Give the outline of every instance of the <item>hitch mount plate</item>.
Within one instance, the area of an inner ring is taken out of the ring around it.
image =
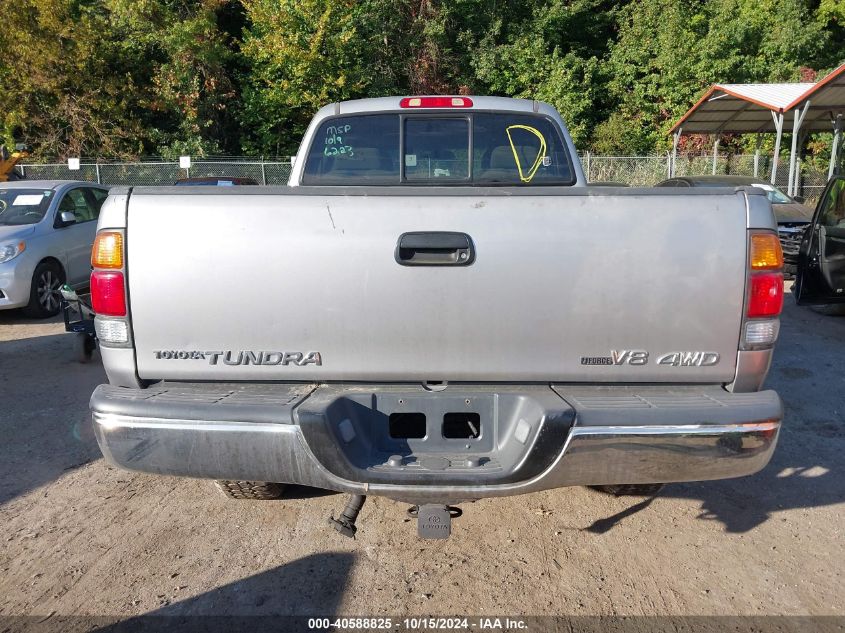
[[[449,507],[445,505],[435,505],[420,505],[418,509],[417,524],[419,537],[429,539],[444,539],[449,537],[451,533],[451,521],[452,517]]]

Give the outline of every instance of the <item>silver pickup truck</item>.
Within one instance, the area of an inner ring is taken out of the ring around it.
[[[91,283],[99,340],[109,384],[96,388],[90,403],[102,454],[114,465],[136,471],[220,480],[231,497],[274,498],[290,483],[350,493],[353,498],[333,526],[350,535],[365,495],[380,495],[413,504],[421,536],[447,536],[459,502],[568,486],[638,486],[749,475],[766,465],[774,449],[784,411],[775,391],[761,391],[778,331],[783,289],[777,226],[765,192],[751,188],[685,190],[588,187],[567,129],[555,109],[541,102],[491,97],[396,97],[331,104],[318,112],[304,137],[287,187],[141,187],[113,189],[100,214]]]

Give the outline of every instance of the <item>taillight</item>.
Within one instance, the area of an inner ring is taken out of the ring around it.
[[[110,231],[103,231],[97,234],[92,250],[91,261],[92,268],[101,268],[118,269],[123,267],[123,237],[121,233]]]
[[[752,270],[774,270],[783,268],[783,255],[781,245],[777,235],[770,233],[753,233],[751,236],[749,265]]]
[[[747,296],[741,346],[742,349],[754,349],[771,347],[777,338],[779,327],[778,317],[782,309],[784,299],[782,265],[783,267],[783,255],[778,235],[769,231],[755,231],[750,234],[749,240]]]
[[[112,347],[131,347],[131,334],[128,316],[125,270],[125,239],[122,231],[104,230],[97,234],[92,250],[91,259],[93,270],[90,281],[92,307],[95,314],[94,322],[96,334],[101,346]]]
[[[91,293],[92,305],[95,315],[121,317],[126,317],[126,304],[125,281],[123,272],[94,270],[91,276]]]
[[[467,97],[432,96],[434,97],[408,97],[400,99],[400,108],[461,108],[472,107],[473,103],[471,99]]]
[[[783,273],[758,273],[751,275],[750,286],[747,308],[747,318],[775,317],[780,314],[783,304]]]

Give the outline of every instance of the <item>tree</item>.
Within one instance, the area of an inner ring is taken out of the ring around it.
[[[27,142],[41,155],[54,156],[80,155],[100,152],[123,153],[142,132],[138,124],[123,115],[128,101],[134,99],[125,89],[118,69],[106,64],[110,59],[110,48],[101,41],[98,34],[109,27],[103,7],[92,4],[64,0],[21,0],[20,2],[0,4],[0,21],[4,26],[0,49],[0,68],[4,68],[3,88],[0,92],[0,115],[6,141]]]
[[[534,2],[527,15],[496,21],[475,48],[472,62],[483,91],[495,94],[547,101],[558,108],[566,120],[575,143],[584,146],[593,128],[606,114],[607,106],[604,88],[606,80],[600,59],[608,53],[608,44],[614,28],[615,3],[596,0],[576,0],[572,2],[554,0],[550,2]]]
[[[4,79],[0,99],[0,113],[4,138],[30,144],[40,156],[63,157],[73,155],[133,156],[144,153],[190,150],[194,153],[237,146],[237,130],[232,143],[227,143],[227,133],[233,129],[232,105],[237,95],[229,76],[232,53],[217,27],[216,16],[227,0],[18,0],[0,4],[0,21],[4,26],[0,41],[0,76]]]
[[[608,58],[609,90],[615,101],[614,114],[596,130],[596,145],[624,152],[640,152],[669,147],[668,129],[688,109],[710,84],[798,80],[801,66],[819,67],[826,54],[828,34],[801,0],[712,0],[706,3],[678,2],[671,0],[637,0],[620,12],[619,37]],[[622,142],[615,133],[625,122],[635,131]]]
[[[578,146],[606,152],[649,153],[669,148],[668,129],[713,82],[795,81],[807,73],[828,70],[841,63],[845,41],[845,11],[841,0],[529,0],[518,2],[493,0],[6,0],[0,6],[0,141],[28,142],[40,156],[238,153],[291,154],[316,108],[338,100],[389,95],[426,94],[493,94],[549,101],[561,111]]]
[[[241,33],[227,34],[221,26],[221,18],[231,6],[240,4],[229,0],[108,0],[111,10],[111,21],[124,35],[127,56],[133,59],[146,59],[152,62],[143,72],[147,79],[145,87],[149,92],[149,116],[150,142],[156,146],[156,151],[165,155],[202,154],[238,151],[239,130],[236,115],[238,92],[233,76],[237,62],[235,38]]]

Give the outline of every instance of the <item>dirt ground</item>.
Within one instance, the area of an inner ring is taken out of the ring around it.
[[[209,482],[155,477],[112,469],[101,458],[88,421],[88,396],[106,378],[98,361],[86,366],[75,362],[72,336],[64,333],[61,322],[32,322],[13,312],[0,314],[0,615],[108,615],[279,614],[318,615],[492,614],[741,615],[782,614],[845,615],[845,318],[826,316],[793,305],[788,297],[780,340],[767,386],[778,390],[786,405],[786,422],[773,463],[755,477],[719,482],[670,485],[654,498],[615,498],[581,487],[464,505],[448,541],[419,541],[402,504],[371,497],[363,509],[357,540],[346,539],[327,528],[325,519],[343,508],[344,496],[297,491],[300,498],[276,502],[228,501]]]

